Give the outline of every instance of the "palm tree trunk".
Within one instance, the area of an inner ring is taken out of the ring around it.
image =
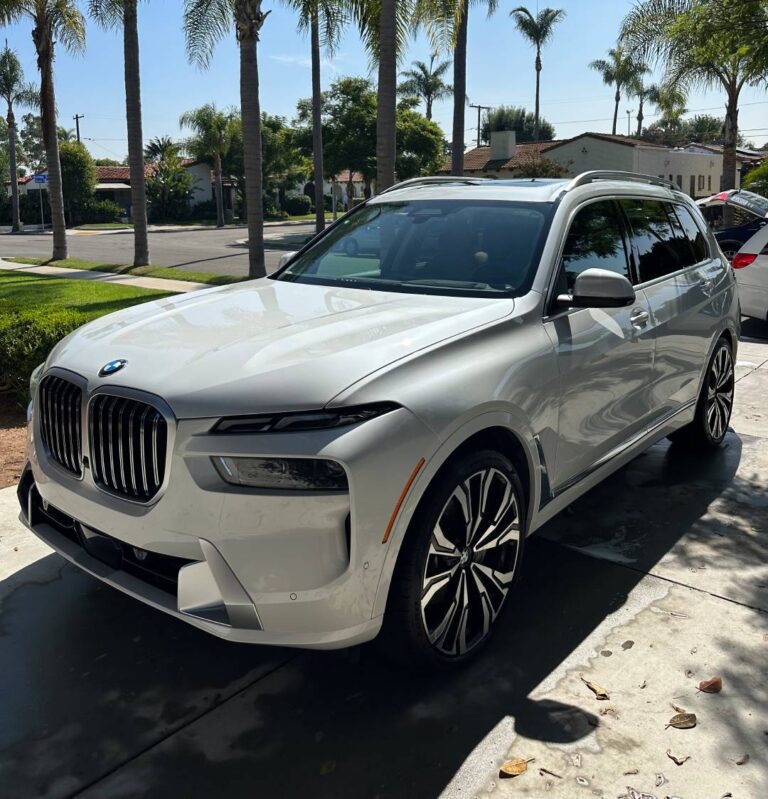
[[[397,75],[396,26],[397,0],[381,0],[379,24],[379,55],[377,101],[377,142],[376,146],[377,166],[377,193],[395,184],[396,137],[396,79]]]
[[[736,172],[737,164],[736,153],[738,133],[738,105],[739,91],[734,85],[728,87],[728,93],[725,118],[723,156],[723,170],[720,182],[720,190],[725,191],[736,187]],[[732,225],[734,221],[733,208],[726,204],[723,208],[723,222],[726,227]]]
[[[221,154],[216,152],[213,159],[214,177],[214,188],[217,216],[217,227],[224,227],[225,222],[224,217],[223,189],[222,176],[222,165]]]
[[[131,192],[131,216],[134,227],[134,266],[144,266],[150,263],[147,226],[147,213],[143,143],[142,114],[140,83],[140,66],[137,9],[137,0],[123,0],[124,70],[128,148],[128,156]]]
[[[454,98],[452,140],[452,161],[451,174],[459,176],[464,174],[464,143],[465,121],[466,87],[467,34],[468,24],[468,0],[461,0],[461,15],[453,57],[453,90]]]
[[[534,139],[537,143],[540,139],[540,75],[542,67],[540,55],[540,51],[537,49],[536,61],[535,66],[536,72],[535,117],[535,126]]]
[[[46,19],[37,19],[32,35],[37,54],[37,62],[41,77],[41,121],[43,140],[45,146],[48,178],[48,189],[53,235],[53,243],[52,260],[62,260],[67,258],[66,228],[56,121],[56,104],[53,77],[53,44],[50,33],[50,28]]]
[[[615,94],[615,107],[613,119],[612,135],[616,135],[617,129],[617,125],[619,106],[621,97],[618,85]]]
[[[431,95],[426,97],[426,113],[425,115],[427,120],[432,120],[432,112],[433,100]]]
[[[7,119],[8,131],[9,166],[12,202],[12,232],[19,232],[20,228],[20,217],[16,152],[16,136],[15,117],[11,103],[9,103]]]
[[[257,56],[257,37],[243,37],[239,42],[240,50],[240,86],[244,155],[245,190],[249,246],[249,278],[265,277],[266,273],[263,232],[262,175],[261,126]]]
[[[641,93],[638,98],[639,102],[639,106],[637,118],[638,125],[636,134],[639,139],[642,134],[642,124],[644,119],[644,115],[643,111],[644,107],[644,99]]]
[[[315,213],[315,225],[316,233],[322,232],[325,225],[325,203],[323,185],[324,172],[323,163],[322,118],[321,95],[320,41],[317,3],[313,3],[311,11],[310,31],[311,35],[312,107],[313,167]]]

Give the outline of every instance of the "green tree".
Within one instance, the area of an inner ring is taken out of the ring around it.
[[[751,170],[746,176],[743,182],[744,187],[754,192],[762,195],[768,197],[768,161],[763,161],[761,164]]]
[[[69,51],[76,52],[83,51],[85,44],[85,21],[74,0],[0,0],[0,25],[9,25],[19,22],[23,17],[31,20],[33,26],[32,37],[37,56],[37,63],[41,77],[40,89],[43,138],[45,145],[48,176],[48,185],[53,233],[53,260],[67,259],[67,242],[57,132],[55,91],[53,78],[54,44],[59,44]]]
[[[128,157],[131,191],[131,215],[134,227],[134,266],[148,265],[150,261],[147,222],[145,173],[143,155],[143,134],[140,77],[140,63],[138,25],[138,0],[89,0],[90,13],[103,27],[121,29],[123,36],[124,76],[128,146]]]
[[[59,154],[61,166],[62,188],[66,212],[71,225],[81,221],[81,213],[83,208],[93,197],[96,184],[96,169],[87,148],[81,142],[61,142]]]
[[[541,54],[542,47],[550,41],[554,33],[555,25],[564,19],[566,12],[561,9],[544,8],[534,16],[525,6],[519,6],[511,11],[510,15],[514,20],[518,29],[536,49],[535,69],[536,73],[535,117],[535,128],[534,141],[540,141],[539,121],[540,115],[540,74],[542,69]]]
[[[266,191],[273,192],[279,189],[284,195],[287,190],[293,189],[296,184],[304,181],[313,169],[310,159],[302,152],[296,131],[287,125],[285,118],[264,113],[262,117],[262,146],[264,173],[264,186]]]
[[[105,158],[94,158],[93,162],[95,166],[114,167],[127,165],[125,160],[119,161],[115,159]]]
[[[263,228],[261,126],[257,48],[260,32],[269,13],[261,10],[261,0],[185,0],[184,25],[189,58],[202,67],[209,65],[215,44],[234,28],[240,56],[240,90],[243,142],[245,183],[249,249],[249,276],[253,278],[266,276]]]
[[[169,150],[159,160],[154,163],[146,183],[149,219],[156,222],[175,221],[181,220],[187,217],[194,187],[194,181],[188,171],[184,168],[182,160],[177,152]]]
[[[329,52],[333,53],[338,43],[343,27],[347,20],[347,3],[336,0],[285,0],[289,6],[295,9],[299,15],[299,30],[304,31],[309,30],[310,36],[312,93],[312,144],[315,220],[315,229],[318,234],[325,227],[325,215],[323,185],[324,170],[323,165],[322,113],[321,104],[321,47],[325,47]]]
[[[68,129],[57,125],[57,137],[59,142],[62,143],[76,141],[76,133],[74,129]]]
[[[397,109],[396,123],[397,141],[396,170],[399,179],[404,180],[418,176],[435,174],[443,165],[443,133],[438,125],[415,111],[401,105]]]
[[[40,97],[37,87],[30,83],[25,82],[22,67],[15,52],[6,46],[0,54],[0,96],[5,100],[7,108],[6,120],[7,124],[8,158],[9,173],[11,188],[11,209],[12,231],[17,233],[20,229],[20,222],[17,159],[17,136],[14,106],[39,107]]]
[[[720,88],[726,96],[722,176],[719,189],[726,190],[735,187],[739,100],[743,87],[763,84],[768,70],[768,38],[765,33],[768,23],[768,6],[761,0],[644,0],[636,3],[622,23],[621,39],[645,60],[660,64],[665,72],[665,84],[676,86],[686,92],[695,88],[708,89]],[[724,220],[727,225],[732,220],[732,209],[727,205],[724,210]]]
[[[425,115],[427,120],[432,120],[433,103],[451,96],[454,88],[442,79],[451,67],[451,61],[442,61],[435,65],[437,55],[432,53],[428,66],[425,62],[417,60],[412,63],[411,69],[400,72],[400,76],[405,79],[398,87],[398,92],[401,96],[418,98],[425,102]]]
[[[194,135],[185,144],[187,150],[196,159],[212,163],[214,179],[217,214],[217,227],[223,227],[225,223],[224,217],[222,171],[222,161],[231,147],[234,131],[234,113],[230,111],[219,111],[213,102],[181,114],[179,123],[182,128],[190,128]]]
[[[20,146],[19,161],[30,169],[31,173],[38,173],[44,169],[46,158],[45,147],[42,136],[42,124],[40,115],[28,113],[22,116],[22,126],[19,131],[19,142]]]
[[[491,131],[514,130],[516,134],[516,142],[521,143],[537,141],[536,119],[534,114],[521,107],[502,105],[489,112],[481,128],[483,141],[489,142]],[[555,130],[552,124],[545,119],[539,119],[538,135],[542,141],[551,141],[555,136]]]
[[[153,137],[144,148],[144,161],[147,163],[154,163],[159,161],[173,153],[178,155],[179,151],[179,145],[167,136],[162,136],[158,137]]]
[[[619,107],[622,89],[630,91],[632,87],[637,85],[643,74],[649,71],[647,66],[639,59],[634,56],[620,45],[608,51],[608,59],[598,59],[590,63],[589,67],[600,73],[604,83],[615,88],[614,98],[615,102],[612,130],[612,134],[616,136]]]

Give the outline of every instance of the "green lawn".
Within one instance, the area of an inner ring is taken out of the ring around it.
[[[153,266],[135,267],[125,264],[117,264],[89,261],[73,258],[55,261],[42,258],[22,257],[11,257],[4,260],[25,264],[53,266],[72,269],[77,269],[152,277],[166,279],[182,280],[202,283],[210,285],[224,285],[248,279],[243,277],[185,270],[172,267]]]
[[[76,311],[90,319],[150,300],[173,296],[169,293],[94,281],[57,278],[0,271],[0,317],[8,313],[31,311],[40,312],[64,310]]]
[[[94,223],[78,225],[73,229],[86,231],[91,230],[132,230],[134,225],[130,223],[112,222],[108,222],[106,223]]]

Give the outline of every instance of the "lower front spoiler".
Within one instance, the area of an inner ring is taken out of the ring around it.
[[[130,596],[208,633],[233,642],[320,649],[338,649],[362,643],[375,637],[381,626],[381,618],[373,619],[355,627],[327,632],[284,633],[263,630],[256,608],[221,555],[211,543],[200,539],[204,560],[180,562],[176,579],[157,580],[155,584],[132,573],[111,558],[112,543],[117,548],[129,546],[88,528],[50,507],[44,508],[30,471],[26,469],[17,490],[21,507],[20,520],[27,528],[66,559],[86,572]]]

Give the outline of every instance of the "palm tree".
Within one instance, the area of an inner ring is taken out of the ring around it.
[[[168,155],[172,153],[178,153],[179,149],[179,145],[168,136],[160,136],[151,139],[144,148],[143,155],[145,163],[154,163],[162,160]]]
[[[61,126],[57,126],[57,136],[59,143],[63,143],[75,141],[77,137],[74,129],[68,129]]]
[[[536,73],[535,120],[535,141],[539,141],[540,97],[540,74],[542,69],[541,54],[542,47],[549,42],[553,35],[555,25],[564,19],[566,12],[561,9],[544,8],[535,16],[525,7],[521,6],[513,9],[510,13],[518,29],[536,49],[535,69]]]
[[[619,106],[621,98],[621,91],[636,85],[641,76],[649,71],[647,66],[641,61],[633,56],[620,45],[608,51],[609,59],[598,59],[590,63],[589,67],[600,73],[604,83],[615,87],[615,106],[613,119],[612,134],[616,135]]]
[[[401,72],[400,76],[406,79],[398,87],[398,93],[407,97],[416,97],[425,101],[426,110],[425,116],[428,120],[432,120],[432,113],[433,103],[450,96],[454,87],[444,82],[443,77],[451,66],[451,61],[442,61],[435,66],[436,54],[432,54],[428,65],[422,61],[417,60],[413,62],[412,68]]]
[[[284,0],[299,13],[299,30],[310,30],[312,97],[313,180],[314,184],[315,218],[316,233],[321,232],[325,226],[325,200],[323,188],[324,181],[322,126],[321,63],[321,46],[326,47],[330,52],[334,51],[338,43],[342,29],[347,19],[345,4],[334,0]]]
[[[261,11],[261,0],[185,0],[184,27],[190,60],[205,68],[210,62],[214,45],[234,27],[240,55],[240,90],[244,159],[245,192],[249,245],[249,277],[254,278],[266,276],[263,229],[261,127],[257,49],[260,31],[269,13]]]
[[[0,54],[0,96],[5,100],[7,107],[8,145],[10,178],[12,199],[12,231],[17,233],[20,229],[20,220],[16,147],[16,126],[14,106],[39,107],[40,99],[39,91],[33,84],[25,82],[22,67],[15,52],[6,45],[5,49]]]
[[[144,266],[150,264],[147,228],[147,209],[143,144],[138,25],[138,0],[89,0],[90,15],[105,28],[122,28],[123,35],[124,69],[128,147],[128,158],[131,192],[131,214],[134,227],[134,266]]]
[[[694,88],[710,89],[721,88],[726,96],[726,107],[721,190],[734,189],[736,182],[736,150],[738,135],[738,117],[740,93],[744,86],[756,86],[762,84],[768,71],[768,53],[765,46],[765,30],[768,25],[768,9],[765,4],[754,0],[724,0],[714,3],[697,0],[643,0],[636,3],[622,23],[621,36],[623,41],[646,60],[662,65],[665,84],[677,87],[685,93]],[[724,210],[724,222],[728,222],[732,209],[727,205]]]
[[[222,159],[227,156],[232,144],[234,129],[233,125],[234,113],[220,111],[211,103],[181,114],[179,122],[180,128],[188,127],[194,131],[194,135],[186,144],[186,148],[199,160],[212,162],[214,175],[215,197],[217,212],[217,227],[223,227],[225,223],[224,216],[222,174]]]
[[[43,138],[45,146],[48,177],[48,187],[53,233],[53,260],[67,259],[67,244],[56,119],[56,102],[53,76],[54,42],[72,52],[83,51],[85,43],[85,21],[73,0],[0,0],[0,25],[11,25],[26,17],[33,22],[32,36],[37,56],[37,63],[41,77],[41,111]]]

